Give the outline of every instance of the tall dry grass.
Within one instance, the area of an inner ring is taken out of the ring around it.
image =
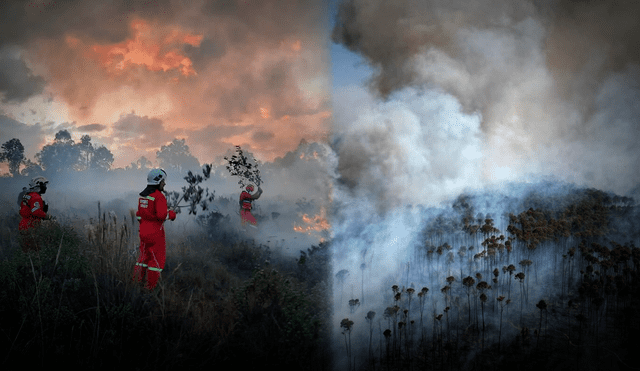
[[[201,235],[167,237],[167,262],[156,290],[149,292],[131,278],[138,252],[137,222],[132,214],[120,216],[100,210],[98,218],[90,221],[65,219],[65,224],[54,221],[43,223],[36,236],[41,243],[39,252],[23,253],[19,247],[14,220],[1,220],[0,224],[8,229],[0,263],[0,328],[3,334],[0,340],[1,358],[5,367],[19,361],[24,366],[72,365],[92,369],[110,369],[124,367],[143,369],[198,368],[212,364],[229,367],[260,362],[265,365],[312,370],[326,369],[329,363],[320,324],[327,315],[326,284],[305,282],[306,277],[317,277],[313,272],[319,253],[308,254],[305,266],[278,260],[266,247],[247,243],[216,243]],[[245,299],[256,293],[256,281],[263,288],[258,297],[264,304],[249,304]],[[259,344],[269,344],[271,352],[265,353]],[[274,356],[273,352],[287,354],[286,358]],[[249,329],[262,329],[253,334]]]

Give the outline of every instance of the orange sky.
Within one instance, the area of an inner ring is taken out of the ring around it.
[[[186,5],[170,2],[134,2],[135,6],[125,9],[100,5],[105,18],[98,18],[83,2],[75,8],[57,4],[35,10],[27,7],[26,23],[35,24],[47,12],[61,16],[60,24],[50,26],[54,31],[31,34],[23,40],[20,51],[22,58],[35,75],[43,77],[46,83],[40,96],[51,98],[45,105],[30,100],[0,107],[12,119],[29,124],[23,117],[30,110],[42,126],[50,122],[42,144],[52,139],[55,129],[66,128],[77,141],[82,134],[89,134],[95,143],[103,144],[115,154],[114,167],[124,167],[143,155],[155,161],[155,152],[175,138],[184,138],[192,153],[202,162],[209,162],[235,145],[242,145],[262,160],[269,161],[294,149],[303,138],[309,141],[322,141],[327,139],[331,117],[329,105],[330,89],[330,73],[326,11],[316,4],[293,0],[281,2],[238,1],[226,8],[216,2],[200,1]],[[75,10],[84,14],[74,18],[68,13]]]

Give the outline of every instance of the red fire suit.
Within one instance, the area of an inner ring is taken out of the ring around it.
[[[165,197],[161,191],[157,190],[146,196],[140,196],[138,204],[138,210],[135,214],[140,222],[139,234],[140,238],[140,256],[136,264],[134,276],[139,282],[143,280],[146,273],[146,288],[150,290],[154,290],[165,264],[166,252],[165,232],[163,226],[164,221],[168,218],[172,220],[176,218],[175,212],[167,209],[167,202]]]
[[[243,225],[248,221],[252,226],[256,226],[257,222],[251,212],[253,197],[251,194],[246,191],[243,191],[240,196],[240,200],[241,210],[240,209],[241,220]]]
[[[29,192],[23,196],[19,213],[22,218],[19,224],[19,230],[22,240],[22,245],[23,251],[38,250],[38,246],[34,237],[33,232],[47,216],[45,211],[46,205],[38,192]]]

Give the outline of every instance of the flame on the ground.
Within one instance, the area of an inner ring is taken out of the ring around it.
[[[298,226],[294,221],[294,226],[293,228],[296,232],[312,234],[314,232],[321,232],[329,230],[331,226],[329,222],[326,217],[326,208],[322,207],[319,214],[315,215],[311,217],[307,214],[303,214],[302,218],[303,224]]]

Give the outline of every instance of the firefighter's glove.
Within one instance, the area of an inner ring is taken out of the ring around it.
[[[171,221],[172,219],[172,221],[176,219],[176,214],[173,210],[169,210],[168,212],[168,216]]]
[[[43,206],[42,209],[46,214],[48,211],[48,204],[45,202],[43,202]]]

